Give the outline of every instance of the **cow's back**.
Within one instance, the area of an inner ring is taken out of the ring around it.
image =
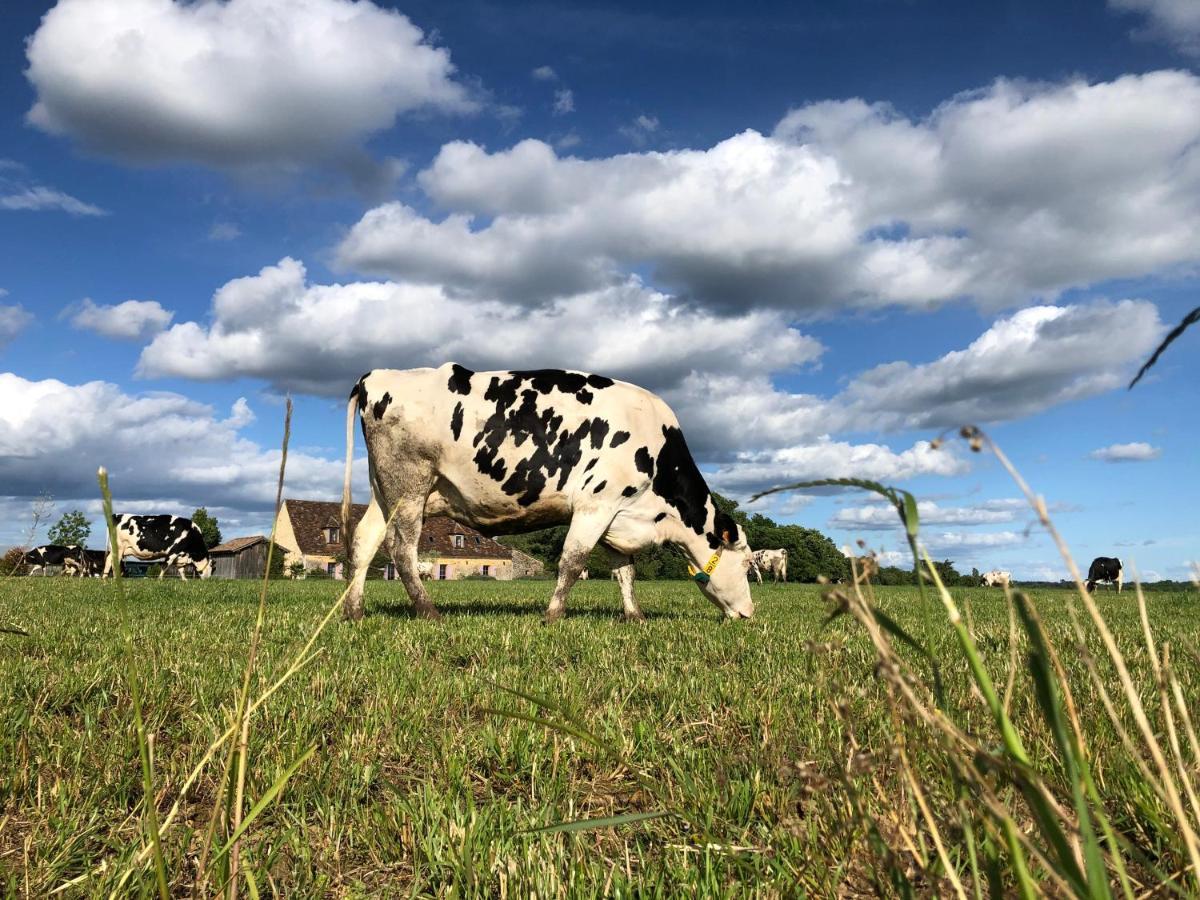
[[[649,474],[650,465],[639,466],[638,458],[657,454],[668,428],[678,429],[675,416],[661,399],[640,387],[601,376],[558,370],[473,372],[453,363],[436,369],[376,370],[362,377],[353,392],[376,479],[403,478],[406,461],[432,465],[437,477],[425,514],[447,514],[479,524],[493,525],[520,520],[525,528],[567,520],[573,507],[590,492],[611,484],[628,485]]]

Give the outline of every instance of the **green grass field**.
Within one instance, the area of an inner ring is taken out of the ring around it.
[[[316,643],[321,653],[257,712],[250,735],[248,805],[309,747],[317,748],[249,832],[242,855],[263,894],[286,896],[782,896],[872,893],[890,869],[907,866],[919,893],[941,894],[932,849],[896,763],[900,739],[938,817],[957,804],[936,747],[894,717],[861,626],[847,616],[823,626],[827,608],[817,585],[756,586],[756,619],[728,625],[688,582],[642,583],[638,588],[648,623],[623,625],[616,584],[593,582],[577,585],[564,623],[542,626],[550,582],[434,582],[430,594],[446,615],[441,625],[411,620],[401,587],[377,581],[367,585],[368,617],[355,627],[334,620]],[[38,896],[105,863],[108,867],[59,896],[108,895],[143,842],[141,773],[122,658],[122,625],[114,586],[97,581],[11,577],[0,582],[0,628],[18,626],[29,636],[0,632],[0,883],[10,895]],[[227,724],[243,670],[259,589],[254,582],[127,582],[160,814],[167,813],[192,765]],[[1045,592],[1034,597],[1068,672],[1108,810],[1119,830],[1162,867],[1174,865],[1146,791],[1089,684],[1063,610],[1063,593]],[[962,727],[988,733],[987,716],[936,598],[921,603],[914,588],[886,588],[878,593],[881,606],[944,663],[948,705]],[[336,598],[340,582],[272,582],[259,671],[262,685],[277,676]],[[218,763],[204,772],[163,843],[173,892],[187,894],[220,772]],[[1172,642],[1176,673],[1188,698],[1200,697],[1200,666],[1184,652],[1200,631],[1197,595],[1150,594],[1147,601],[1157,640]],[[999,590],[953,590],[966,609],[986,666],[1001,688],[1009,674],[1009,611]],[[1158,705],[1133,593],[1099,598],[1148,708]],[[490,708],[545,715],[496,684],[552,698],[615,748],[611,753],[534,722],[497,715]],[[1035,765],[1051,765],[1053,751],[1022,665],[1011,708]],[[528,832],[564,821],[659,810],[667,804],[688,814],[593,830],[546,834]],[[943,834],[952,857],[965,868],[962,839],[948,816]],[[153,892],[153,871],[146,866],[120,892]]]

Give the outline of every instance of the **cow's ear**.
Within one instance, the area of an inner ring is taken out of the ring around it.
[[[738,529],[736,521],[730,516],[724,512],[718,511],[715,520],[715,529],[724,543],[729,544],[736,543],[739,537]]]

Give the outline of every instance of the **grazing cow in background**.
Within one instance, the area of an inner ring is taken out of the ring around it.
[[[1119,594],[1122,590],[1123,576],[1123,567],[1121,561],[1116,558],[1099,557],[1094,559],[1089,567],[1087,581],[1087,589],[1089,593],[1094,592],[1098,582],[1115,583]]]
[[[35,571],[41,570],[45,575],[49,567],[61,567],[66,575],[69,572],[76,575],[82,574],[85,566],[83,549],[76,545],[51,545],[38,546],[24,554],[23,562],[29,569],[28,575],[33,575]]]
[[[432,580],[434,576],[434,563],[427,561],[418,561],[416,565],[417,573],[419,578],[425,580]]]
[[[1003,587],[1009,584],[1011,580],[1011,573],[1004,571],[995,569],[985,573],[982,577],[982,582],[983,586],[993,587],[998,586]]]
[[[766,571],[773,576],[773,583],[778,583],[781,579],[786,583],[787,575],[787,566],[788,552],[786,548],[772,550],[764,549],[753,552],[751,569],[757,580],[758,584],[762,584],[762,571]]]
[[[194,567],[200,578],[208,578],[212,571],[207,547],[200,529],[189,519],[170,515],[143,515],[113,514],[112,519],[118,546],[116,564],[128,556],[147,561],[159,561],[163,564],[159,576],[160,580],[170,566],[175,566],[181,579],[186,581],[185,568],[189,565]],[[112,574],[114,562],[111,551],[106,556],[103,575]]]
[[[589,570],[585,568],[580,572],[578,580],[589,580]]]
[[[719,510],[686,445],[675,415],[659,397],[638,387],[596,375],[558,370],[474,372],[453,363],[435,369],[377,370],[364,375],[351,391],[347,411],[347,449],[342,517],[348,524],[354,421],[357,416],[366,442],[372,501],[353,535],[353,580],[345,598],[345,618],[361,618],[365,570],[391,521],[400,573],[418,616],[439,617],[415,572],[418,540],[424,516],[446,515],[489,534],[518,533],[560,524],[568,524],[555,589],[544,618],[551,622],[563,616],[567,597],[597,543],[605,547],[617,565],[626,619],[644,619],[634,599],[632,554],[643,547],[669,542],[680,546],[697,574],[693,576],[703,594],[729,618],[750,617],[754,608],[746,578],[751,552],[733,519]]]
[[[90,577],[100,577],[104,570],[107,558],[107,551],[101,550],[83,549],[83,575]]]

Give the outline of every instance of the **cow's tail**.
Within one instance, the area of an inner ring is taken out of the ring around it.
[[[346,452],[344,468],[343,493],[341,513],[343,536],[348,558],[353,545],[353,531],[351,517],[352,496],[351,492],[352,470],[352,462],[354,442],[354,421],[359,398],[359,394],[362,389],[361,380],[351,392],[348,401],[346,419]]]

